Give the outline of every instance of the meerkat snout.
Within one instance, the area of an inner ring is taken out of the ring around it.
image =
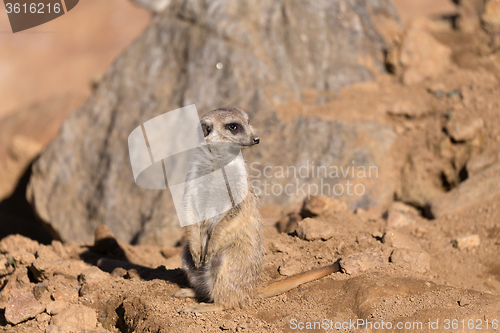
[[[240,146],[240,148],[247,148],[260,143],[260,138],[254,134],[254,128],[250,125],[247,113],[237,108],[230,107],[228,108],[222,108],[214,110],[208,113],[201,118],[201,125],[206,143],[217,142],[229,142],[234,143]]]

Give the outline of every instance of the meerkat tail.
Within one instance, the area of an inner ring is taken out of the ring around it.
[[[262,299],[278,295],[288,291],[299,286],[304,283],[310,282],[328,275],[338,271],[340,271],[340,266],[338,261],[331,265],[315,269],[301,273],[295,275],[287,278],[281,281],[275,282],[267,286],[258,289],[256,295],[253,297]]]

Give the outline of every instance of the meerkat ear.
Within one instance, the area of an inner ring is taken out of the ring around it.
[[[201,125],[204,135],[204,137],[207,137],[211,132],[213,128],[213,124],[209,123],[205,121],[201,123]]]

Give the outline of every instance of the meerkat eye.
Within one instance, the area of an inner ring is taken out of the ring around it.
[[[239,124],[235,123],[231,123],[226,125],[226,128],[234,134],[237,132],[238,132],[239,128],[240,128]]]

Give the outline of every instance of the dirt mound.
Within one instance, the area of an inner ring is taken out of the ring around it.
[[[330,198],[319,196],[304,203],[305,210],[296,205],[293,210],[302,220],[303,214],[309,215],[287,234],[278,232],[274,225],[266,225],[264,238],[267,251],[263,284],[312,268],[328,265],[340,259],[342,271],[305,285],[279,296],[264,300],[256,300],[247,308],[216,313],[194,314],[178,314],[179,310],[195,300],[181,300],[170,296],[180,287],[186,287],[187,281],[180,268],[180,248],[162,248],[150,246],[133,246],[116,241],[107,228],[102,226],[97,229],[94,244],[63,244],[57,241],[46,247],[21,236],[9,236],[0,241],[0,283],[3,287],[0,298],[0,329],[6,332],[80,332],[84,330],[99,332],[169,332],[174,330],[183,332],[244,331],[259,331],[264,332],[291,331],[295,328],[337,329],[339,325],[348,325],[348,330],[374,328],[392,332],[396,327],[403,331],[448,331],[457,325],[489,326],[498,324],[500,313],[500,282],[498,269],[488,256],[499,244],[498,232],[494,239],[488,235],[487,226],[475,225],[480,230],[474,242],[468,242],[454,235],[462,235],[467,222],[448,224],[449,229],[443,229],[443,220],[427,221],[412,208],[399,203],[390,208],[385,219],[376,212],[357,211],[356,215]],[[405,223],[393,225],[389,222],[398,214],[404,217]],[[331,229],[332,233],[321,233],[321,237],[313,237],[318,229]],[[483,211],[488,212],[495,202],[491,201]]]

